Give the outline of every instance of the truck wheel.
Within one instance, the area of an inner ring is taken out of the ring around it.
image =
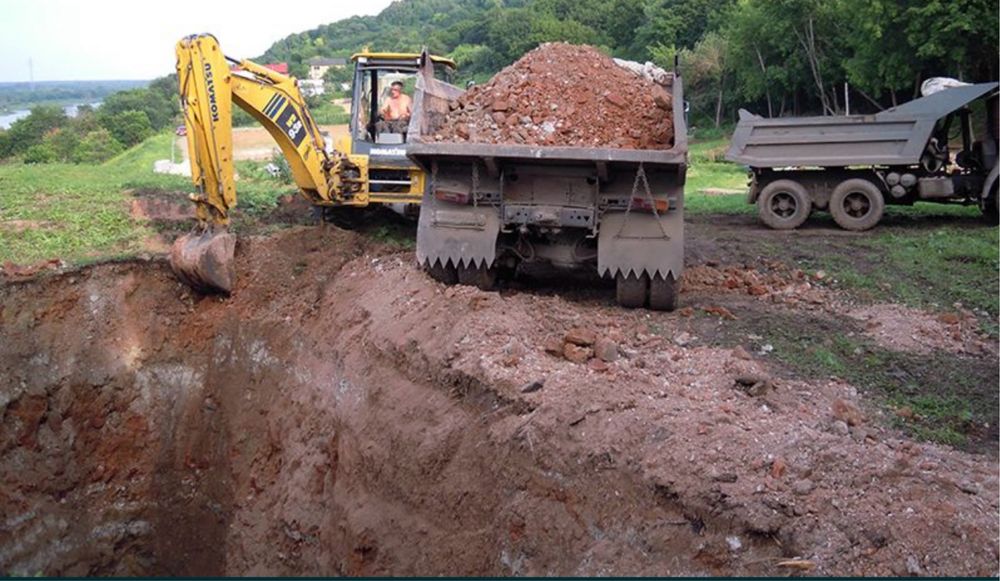
[[[458,283],[463,285],[474,286],[485,291],[493,290],[496,286],[497,272],[496,268],[483,266],[477,267],[470,264],[469,266],[460,266],[457,270]]]
[[[663,311],[673,311],[677,305],[678,287],[677,280],[670,274],[662,278],[658,273],[650,280],[649,301],[649,305],[652,310]]]
[[[784,230],[794,229],[800,226],[808,217],[812,208],[812,201],[804,187],[798,182],[786,179],[781,179],[773,182],[764,187],[758,197],[757,203],[759,216],[762,222],[773,229]]]
[[[638,276],[634,273],[627,276],[619,273],[616,278],[616,296],[618,304],[626,308],[640,308],[645,305],[649,286],[649,277],[645,274]]]
[[[846,180],[838,185],[833,191],[829,204],[829,210],[837,224],[845,230],[858,231],[868,230],[876,225],[880,220],[884,212],[885,203],[881,191],[871,182],[864,179],[855,178]]]
[[[439,282],[449,285],[455,285],[458,281],[458,273],[456,268],[450,264],[445,264],[438,260],[431,266],[426,266],[425,270],[430,277]]]

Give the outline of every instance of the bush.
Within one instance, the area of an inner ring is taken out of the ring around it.
[[[73,159],[73,154],[80,142],[81,130],[74,119],[70,126],[58,128],[51,131],[44,137],[43,144],[51,148],[54,152],[57,160],[65,161]]]
[[[154,133],[148,116],[145,112],[137,110],[128,110],[108,115],[101,113],[100,118],[100,125],[108,130],[117,141],[126,147],[130,147],[139,143]]]
[[[80,163],[99,163],[111,158],[124,150],[122,144],[116,140],[108,130],[103,128],[88,133],[82,138],[75,151],[73,157],[73,161]]]
[[[54,148],[50,145],[45,143],[31,145],[24,153],[23,161],[26,164],[51,163],[57,160],[57,154]]]

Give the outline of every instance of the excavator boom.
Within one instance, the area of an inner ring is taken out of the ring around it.
[[[306,197],[318,204],[336,199],[341,185],[336,171],[331,178],[331,169],[340,165],[327,155],[322,135],[312,118],[294,79],[247,60],[239,61],[225,58],[214,36],[204,34],[185,37],[176,46],[179,89],[187,132],[187,142],[193,182],[198,192],[190,197],[196,206],[197,230],[176,240],[171,252],[171,265],[180,278],[192,286],[204,291],[230,293],[235,282],[233,259],[236,238],[227,230],[230,212],[237,204],[236,198],[232,130],[232,106],[234,102],[263,125],[275,140],[289,164],[294,181]],[[230,70],[229,61],[238,66]]]

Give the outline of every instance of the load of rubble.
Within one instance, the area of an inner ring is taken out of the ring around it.
[[[430,138],[434,141],[557,146],[602,147],[630,149],[669,149],[673,143],[672,97],[668,89],[672,75],[647,63],[643,65],[610,58],[592,47],[558,43],[545,43],[500,72],[484,85],[475,86],[451,103],[451,111]]]

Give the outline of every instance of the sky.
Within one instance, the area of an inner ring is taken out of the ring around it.
[[[0,0],[0,82],[29,81],[29,58],[33,63],[34,80],[147,80],[174,72],[174,44],[182,37],[192,33],[209,32],[216,36],[224,52],[235,58],[253,58],[259,56],[274,42],[286,36],[355,15],[376,14],[390,4],[392,0],[368,0],[361,2],[345,2],[333,0],[288,0],[281,2],[217,0],[172,0],[157,2],[145,0]]]

